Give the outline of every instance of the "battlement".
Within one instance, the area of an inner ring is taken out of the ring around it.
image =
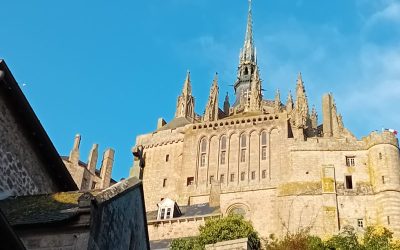
[[[387,130],[384,131],[380,133],[376,131],[374,131],[367,136],[362,138],[362,139],[366,144],[368,149],[376,145],[383,144],[390,144],[394,146],[399,147],[398,139],[396,136],[396,134]]]

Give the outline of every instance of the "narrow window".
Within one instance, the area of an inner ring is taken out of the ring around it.
[[[194,184],[194,177],[188,177],[187,180],[187,186],[190,186]]]
[[[224,183],[225,181],[225,176],[226,175],[222,174],[220,176],[220,183]]]
[[[200,166],[202,167],[206,165],[206,159],[207,143],[206,138],[203,138],[200,143]]]
[[[226,150],[226,136],[222,136],[221,139],[221,151],[224,150]]]
[[[267,144],[267,134],[264,130],[264,132],[262,132],[261,137],[261,144],[262,146],[266,146]]]
[[[261,158],[262,160],[266,160],[267,153],[267,149],[266,146],[262,146],[261,151]]]
[[[246,148],[247,144],[247,138],[245,134],[244,133],[241,137],[241,146],[242,148]]]
[[[355,157],[353,156],[346,156],[346,166],[350,167],[355,166]]]
[[[382,176],[382,184],[385,184],[385,176]]]
[[[92,182],[92,186],[91,189],[95,189],[96,187],[96,182]]]
[[[387,224],[390,225],[390,216],[387,216]]]
[[[266,170],[262,170],[262,179],[265,179],[266,177]]]
[[[210,183],[211,185],[214,180],[214,176],[212,174],[209,179],[209,180]]]
[[[172,218],[171,212],[171,208],[167,208],[166,216],[165,217],[166,219],[171,218]]]
[[[233,173],[230,175],[230,181],[233,182],[234,182],[235,176]]]
[[[382,160],[383,156],[382,157],[382,153],[379,153],[379,159]]]
[[[221,151],[220,164],[223,165],[225,164],[226,152],[225,151]]]
[[[244,181],[245,179],[245,172],[241,172],[240,179],[241,177],[241,181]]]
[[[255,180],[256,173],[257,172],[253,171],[251,173],[251,179],[254,180]]]
[[[167,163],[169,160],[169,154],[167,154],[165,159]]]
[[[359,228],[363,228],[364,226],[363,219],[358,219],[357,223]]]
[[[240,160],[240,162],[245,162],[246,160],[246,149],[241,149]]]
[[[167,178],[163,179],[163,187],[166,187],[167,183],[167,179],[165,179]]]
[[[162,208],[161,211],[160,215],[160,219],[164,219],[165,217],[165,208]]]
[[[347,175],[346,177],[345,175],[345,184],[346,184],[345,188],[348,189],[353,189],[353,184],[352,177],[351,175]]]
[[[201,167],[205,166],[206,160],[206,154],[204,153],[201,154],[200,165]]]
[[[160,197],[160,201],[163,201],[164,200],[163,196],[161,199]]]

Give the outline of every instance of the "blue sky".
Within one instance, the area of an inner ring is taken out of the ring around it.
[[[0,58],[4,58],[61,155],[68,155],[76,132],[82,135],[81,154],[85,162],[92,143],[99,143],[101,152],[108,146],[117,150],[113,174],[114,179],[126,177],[132,162],[131,148],[137,135],[153,131],[160,116],[168,120],[173,118],[177,97],[180,93],[187,69],[191,71],[197,113],[203,113],[214,74],[219,72],[221,104],[224,95],[228,90],[232,101],[234,92],[231,86],[235,80],[240,48],[243,44],[247,12],[247,0],[212,0],[80,1],[74,0],[66,1],[37,0],[33,1],[2,1],[2,21],[0,37]],[[343,116],[345,125],[359,138],[381,127],[400,129],[400,0],[338,0],[332,1],[310,0],[253,0],[254,33],[265,96],[271,99],[278,87],[284,100],[289,90],[294,90],[297,73],[302,72],[310,104],[314,104],[320,110],[322,93],[333,92],[339,111]]]

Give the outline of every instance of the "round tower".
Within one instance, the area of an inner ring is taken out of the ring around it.
[[[385,131],[380,134],[376,132],[371,133],[368,137],[364,138],[368,148],[368,165],[371,183],[372,184],[375,196],[376,223],[391,229],[397,236],[400,236],[400,154],[398,141],[395,135],[389,131]]]

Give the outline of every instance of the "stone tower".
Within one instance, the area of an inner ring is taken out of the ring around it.
[[[176,118],[184,117],[191,121],[193,121],[195,117],[194,108],[194,98],[192,95],[191,82],[190,77],[190,73],[188,70],[181,95],[178,98],[175,117]]]

